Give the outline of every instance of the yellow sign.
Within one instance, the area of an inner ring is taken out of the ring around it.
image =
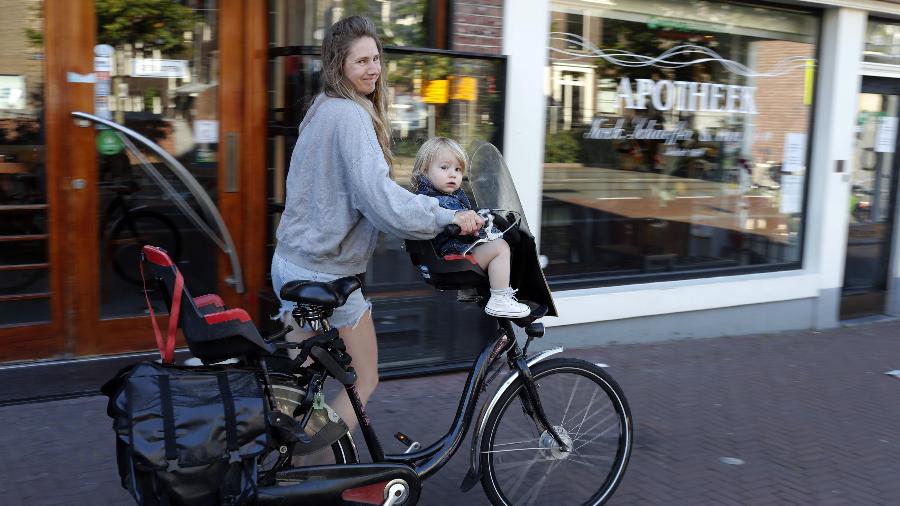
[[[473,77],[462,77],[460,78],[454,78],[452,82],[450,99],[454,100],[475,101],[477,97],[477,79]]]
[[[807,59],[805,63],[804,95],[803,101],[804,105],[811,105],[813,96],[814,87],[815,65],[815,61],[811,59]]]
[[[448,102],[449,88],[449,80],[433,80],[431,81],[426,81],[423,90],[422,94],[424,102],[430,104],[444,104]]]

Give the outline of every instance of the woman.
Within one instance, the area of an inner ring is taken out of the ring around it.
[[[387,115],[387,83],[382,71],[382,46],[372,21],[364,17],[354,16],[340,20],[328,29],[322,42],[323,92],[317,96],[300,125],[298,140],[293,151],[288,175],[285,209],[276,233],[278,244],[271,264],[274,291],[278,295],[283,284],[296,279],[327,281],[364,272],[375,246],[379,230],[407,239],[432,239],[450,223],[459,225],[463,233],[476,234],[484,222],[474,211],[459,212],[441,208],[435,198],[410,193],[391,180],[388,172],[392,159],[390,147],[390,125]],[[369,303],[357,290],[330,318],[331,326],[338,328],[357,373],[357,390],[364,405],[378,384],[376,336]],[[345,392],[330,404],[353,430],[357,422]],[[289,317],[294,304],[282,301],[281,316],[285,323],[297,327]],[[299,342],[313,334],[309,330],[295,329],[287,338]]]

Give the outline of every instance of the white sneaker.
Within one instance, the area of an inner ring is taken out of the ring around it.
[[[498,317],[511,318],[519,318],[527,316],[531,313],[531,309],[526,305],[518,302],[514,295],[516,291],[510,288],[497,290],[491,289],[491,296],[485,308],[485,312],[489,315]]]

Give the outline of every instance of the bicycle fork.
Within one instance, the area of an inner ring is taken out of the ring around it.
[[[534,422],[539,433],[548,432],[560,447],[561,450],[567,452],[571,450],[558,433],[555,428],[549,421],[541,403],[536,384],[532,375],[530,369],[523,356],[519,355],[516,359],[516,367],[522,380],[523,388],[519,395],[522,404],[522,408],[526,415]]]

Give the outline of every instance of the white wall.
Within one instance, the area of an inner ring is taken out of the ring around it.
[[[526,9],[522,0],[505,0],[503,12],[503,52],[507,57],[506,106],[504,130],[504,155],[516,185],[531,230],[539,242],[541,215],[544,129],[546,110],[544,90],[544,69],[546,64],[547,44],[549,38],[550,0],[528,0]]]
[[[841,8],[824,11],[817,81],[812,157],[809,170],[804,259],[805,270],[818,276],[819,300],[814,322],[817,329],[837,326],[845,261],[848,219],[847,208],[850,196],[849,165],[853,152],[862,55],[867,16],[864,10]],[[843,172],[838,172],[838,165],[843,163]]]

